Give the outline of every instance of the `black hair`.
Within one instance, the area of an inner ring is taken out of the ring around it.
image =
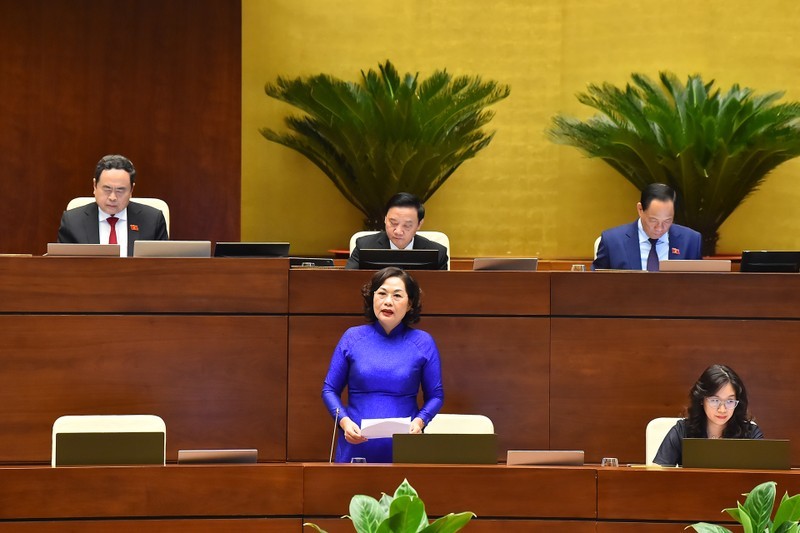
[[[641,191],[640,202],[643,210],[647,210],[650,204],[654,200],[659,200],[665,202],[675,202],[676,196],[674,189],[667,185],[662,183],[651,183]]]
[[[106,155],[100,159],[96,166],[94,175],[95,183],[99,180],[100,176],[104,170],[120,169],[125,171],[129,174],[131,185],[132,187],[134,185],[136,174],[135,168],[132,162],[127,158],[121,155]]]
[[[709,367],[703,372],[689,392],[690,405],[688,410],[687,431],[687,437],[706,437],[708,422],[703,405],[705,399],[716,394],[723,387],[728,383],[733,387],[738,404],[735,408],[723,431],[723,438],[749,438],[752,430],[751,418],[748,407],[748,397],[744,384],[736,372],[725,365],[716,364]]]
[[[364,300],[364,313],[368,322],[373,323],[378,320],[374,312],[373,303],[374,294],[383,284],[387,279],[395,277],[401,279],[404,283],[406,292],[409,299],[409,308],[402,320],[403,324],[407,325],[415,323],[419,321],[422,307],[421,302],[422,292],[417,283],[412,276],[402,269],[397,267],[386,267],[373,275],[370,281],[363,285],[361,292]]]
[[[416,208],[418,216],[418,223],[423,221],[425,214],[425,207],[417,196],[406,192],[399,192],[391,197],[388,201],[383,214],[387,214],[389,210],[394,207],[411,207]]]

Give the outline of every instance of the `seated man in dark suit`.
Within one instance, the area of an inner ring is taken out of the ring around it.
[[[669,259],[702,259],[701,250],[702,241],[700,233],[683,226],[673,224],[675,193],[671,187],[660,183],[652,183],[643,190],[637,207],[639,218],[636,222],[616,227],[602,232],[596,258],[592,265],[592,269],[617,269],[657,271],[659,267],[658,261]]]
[[[424,221],[425,209],[418,197],[409,193],[402,192],[394,195],[387,203],[385,213],[385,231],[359,238],[356,243],[346,264],[346,269],[359,269],[359,254],[361,249],[436,249],[438,253],[438,267],[442,270],[447,270],[448,256],[446,248],[442,245],[416,234]]]
[[[120,155],[107,155],[100,160],[96,167],[93,181],[94,203],[64,211],[58,233],[58,243],[119,244],[121,257],[133,255],[134,240],[168,240],[168,235],[166,223],[163,213],[155,208],[130,201],[135,183],[136,170],[130,160]]]

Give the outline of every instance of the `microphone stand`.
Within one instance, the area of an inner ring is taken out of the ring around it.
[[[338,407],[336,408],[335,417],[331,446],[330,448],[329,463],[332,463],[334,448],[335,450],[336,437],[338,426],[339,413],[340,411]]]

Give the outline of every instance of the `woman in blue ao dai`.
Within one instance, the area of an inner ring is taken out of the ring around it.
[[[426,332],[408,327],[419,320],[421,291],[415,280],[401,268],[389,267],[376,273],[362,289],[366,317],[370,324],[350,328],[346,331],[335,348],[323,387],[322,398],[332,417],[338,417],[340,429],[337,442],[336,462],[349,462],[352,457],[363,457],[369,462],[392,462],[392,438],[367,439],[361,435],[361,419],[411,417],[410,434],[421,433],[425,425],[437,414],[443,403],[443,389],[439,353],[433,338]],[[418,407],[417,396],[421,386],[423,394],[423,405]],[[340,397],[347,386],[348,404],[344,405]]]

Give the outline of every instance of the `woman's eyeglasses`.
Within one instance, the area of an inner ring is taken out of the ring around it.
[[[740,400],[732,399],[723,400],[717,397],[707,397],[705,399],[710,408],[719,409],[720,404],[724,405],[727,410],[731,410],[735,409]]]

